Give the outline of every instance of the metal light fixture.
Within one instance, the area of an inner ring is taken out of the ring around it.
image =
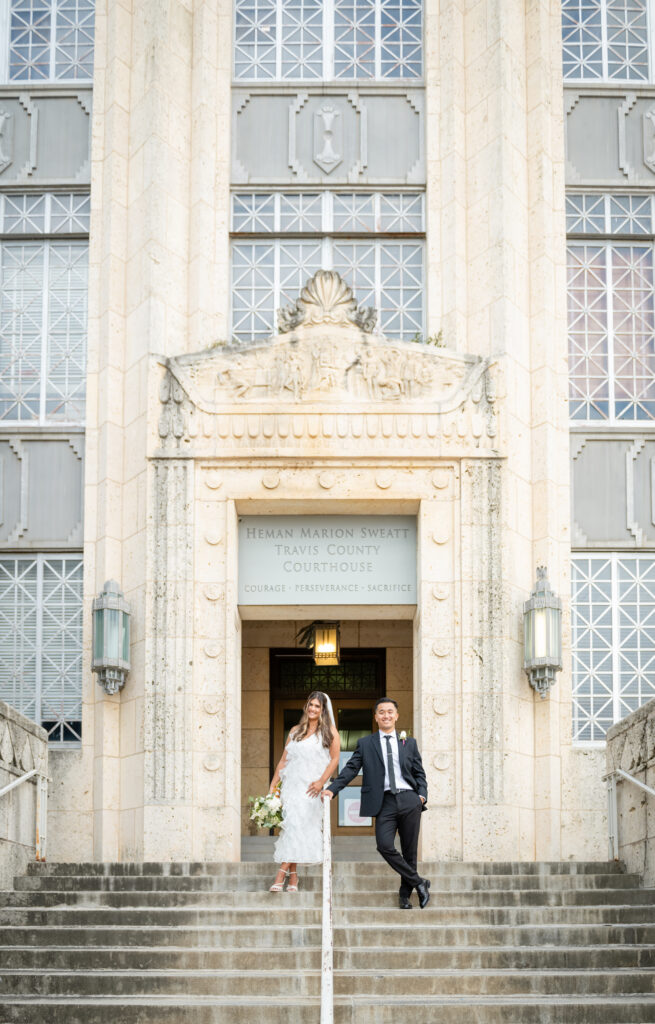
[[[130,608],[115,580],[109,580],[104,585],[102,593],[93,601],[92,612],[92,671],[98,673],[98,680],[108,694],[114,694],[120,690],[130,669],[129,651],[130,647]]]
[[[312,650],[315,665],[338,665],[340,661],[340,622],[334,622],[314,621],[298,633],[297,638],[300,644]]]
[[[541,565],[537,570],[537,581],[529,599],[524,605],[524,669],[533,688],[544,698],[555,681],[555,674],[562,669],[562,606],[560,598],[551,590],[547,575],[547,568]]]

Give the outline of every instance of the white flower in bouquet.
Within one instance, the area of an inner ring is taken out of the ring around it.
[[[250,819],[254,821],[259,828],[270,828],[279,827],[282,822],[282,802],[277,792],[267,794],[263,796],[249,798],[249,802],[251,806]]]

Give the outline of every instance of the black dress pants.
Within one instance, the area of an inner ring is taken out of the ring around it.
[[[381,809],[376,818],[375,829],[377,850],[392,868],[402,876],[399,895],[409,897],[414,888],[423,881],[417,870],[417,851],[422,809],[422,802],[415,790],[399,790],[397,794],[385,792]],[[395,847],[396,832],[400,835],[401,854]]]

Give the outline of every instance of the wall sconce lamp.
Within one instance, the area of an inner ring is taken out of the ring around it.
[[[124,686],[126,676],[130,669],[130,608],[116,581],[110,580],[105,583],[101,594],[94,599],[92,607],[92,671],[98,674],[98,681],[109,695],[116,693]]]
[[[340,661],[340,622],[334,622],[314,621],[300,631],[297,636],[300,645],[312,650],[315,665],[338,665]]]
[[[535,586],[528,601],[524,605],[524,669],[532,686],[540,695],[543,700],[555,681],[555,674],[562,669],[562,606],[560,598],[551,590],[547,575],[547,568],[541,565],[537,570],[537,578]]]

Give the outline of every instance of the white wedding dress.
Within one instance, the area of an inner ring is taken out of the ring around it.
[[[281,832],[274,849],[274,861],[307,864],[320,863],[322,859],[322,798],[308,796],[306,791],[310,783],[319,779],[330,761],[329,749],[324,746],[317,732],[300,742],[291,741],[286,748],[286,763],[280,773],[283,822],[281,826]]]

